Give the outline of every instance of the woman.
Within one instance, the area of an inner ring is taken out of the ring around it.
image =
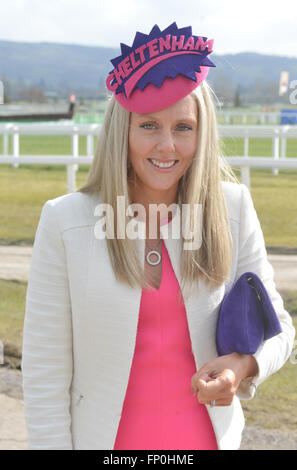
[[[263,236],[248,190],[236,181],[231,170],[219,155],[214,105],[205,79],[210,66],[214,66],[207,56],[211,51],[213,41],[193,35],[190,27],[179,30],[175,23],[162,32],[156,25],[148,36],[137,32],[132,48],[122,45],[122,56],[112,60],[114,68],[107,80],[107,86],[112,92],[88,181],[79,191],[46,202],[43,207],[34,245],[27,294],[22,363],[25,415],[31,449],[239,449],[244,418],[239,399],[253,398],[256,387],[285,363],[292,349],[295,331],[273,282],[273,271],[267,259]],[[282,326],[283,332],[262,344],[254,355],[234,353],[217,357],[215,334],[219,308],[223,298],[241,274],[247,271],[256,272],[265,285]],[[190,219],[180,217],[183,208],[190,208]],[[159,218],[149,210],[162,204]]]

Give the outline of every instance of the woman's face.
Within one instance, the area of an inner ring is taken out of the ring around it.
[[[146,193],[150,192],[154,190],[158,193],[170,190],[177,191],[178,182],[185,173],[192,161],[196,151],[197,145],[197,128],[198,124],[197,107],[193,97],[189,95],[187,96],[170,107],[160,111],[147,114],[141,114],[131,113],[129,132],[129,158],[135,173],[135,177],[138,190],[142,190]],[[159,164],[165,164],[166,168],[158,166]]]

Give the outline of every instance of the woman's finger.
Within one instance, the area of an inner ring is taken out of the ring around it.
[[[200,396],[207,400],[211,400],[217,398],[220,393],[224,391],[225,386],[225,382],[219,377],[214,379],[208,381],[208,382],[201,380],[200,381],[201,386],[199,388],[199,392]]]
[[[231,403],[233,399],[234,395],[235,394],[229,393],[221,393],[218,395],[210,397],[204,395],[200,392],[198,392],[196,396],[197,396],[197,400],[202,404],[206,404],[210,405],[212,400],[216,400],[216,404],[219,404],[224,406]]]
[[[222,400],[220,403],[225,406],[231,403],[233,399],[235,393],[235,389],[233,386],[231,380],[229,384],[229,381],[223,377],[219,377],[209,382],[204,382],[204,385],[200,387],[197,394],[197,398],[200,403],[205,404],[209,404],[213,400]]]
[[[205,383],[212,379],[205,373],[203,374],[198,376],[197,373],[192,377],[191,383],[192,389],[194,394],[198,393],[199,390],[204,389],[205,385]]]

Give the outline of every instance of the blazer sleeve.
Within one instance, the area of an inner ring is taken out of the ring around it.
[[[242,191],[241,202],[241,208],[239,232],[238,261],[235,281],[242,274],[248,271],[256,273],[262,281],[270,297],[281,324],[283,332],[276,336],[263,342],[259,348],[253,355],[258,364],[259,372],[255,377],[249,377],[242,381],[237,391],[237,396],[241,399],[245,400],[253,398],[258,385],[262,383],[267,377],[276,372],[282,367],[289,357],[293,348],[295,333],[291,317],[284,307],[283,301],[275,286],[274,277],[274,270],[268,260],[263,233],[257,216],[249,190],[245,185],[241,184]]]
[[[26,298],[26,305],[23,335],[22,360],[22,369],[25,419],[28,435],[28,441],[29,449],[35,449],[52,450],[56,449],[71,450],[72,446],[70,406],[70,388],[73,370],[71,305],[69,292],[66,261],[64,245],[57,221],[55,204],[50,199],[43,206],[34,242]]]

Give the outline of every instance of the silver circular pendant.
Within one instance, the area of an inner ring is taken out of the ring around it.
[[[157,251],[149,251],[146,256],[146,258],[147,262],[151,265],[157,265],[159,264],[161,260],[161,256],[159,252]],[[158,259],[154,262],[150,260],[150,256],[153,254],[157,255]]]

